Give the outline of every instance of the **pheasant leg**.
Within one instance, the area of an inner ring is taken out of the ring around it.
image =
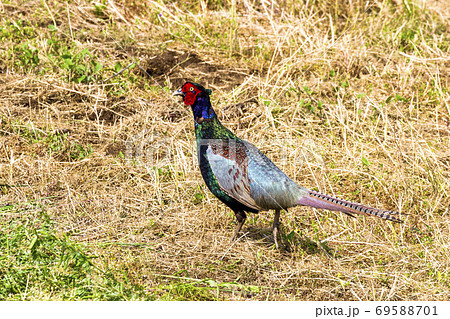
[[[231,241],[235,241],[237,238],[238,234],[240,231],[246,219],[246,215],[244,211],[234,211],[236,217],[238,222],[235,228],[234,234],[232,237]]]
[[[276,208],[275,212],[272,230],[274,240],[276,248],[277,249],[279,249],[278,238],[278,234],[281,234],[280,229],[280,210]],[[281,241],[281,237],[280,235],[280,239]]]

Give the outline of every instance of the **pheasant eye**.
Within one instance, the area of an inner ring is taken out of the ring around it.
[[[190,87],[189,89],[190,91],[194,91],[194,87]]]

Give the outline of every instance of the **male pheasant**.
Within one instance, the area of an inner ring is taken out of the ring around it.
[[[209,96],[212,91],[194,82],[186,82],[182,87],[172,94],[182,96],[185,104],[191,107],[194,115],[198,160],[202,176],[208,188],[216,197],[233,210],[238,222],[236,226],[232,240],[236,239],[246,219],[246,212],[256,213],[267,210],[274,209],[275,213],[272,230],[276,247],[278,248],[277,234],[279,233],[279,225],[280,211],[294,206],[301,205],[342,212],[353,217],[353,213],[377,217],[396,222],[402,221],[394,216],[396,212],[377,209],[336,198],[302,187],[293,181],[256,147],[248,142],[239,138],[220,123],[212,107]]]

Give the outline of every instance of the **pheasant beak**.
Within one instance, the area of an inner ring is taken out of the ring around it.
[[[184,97],[185,95],[185,94],[182,90],[182,88],[179,89],[173,92],[175,93],[171,94],[174,96],[180,96]]]

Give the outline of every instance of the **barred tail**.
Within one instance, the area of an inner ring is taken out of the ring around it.
[[[309,206],[321,209],[325,209],[333,211],[339,211],[349,215],[353,217],[352,213],[370,216],[374,216],[395,222],[402,223],[403,221],[398,218],[393,216],[399,213],[398,212],[381,210],[356,203],[354,203],[309,190],[309,195],[304,197],[299,200],[298,204],[301,205]]]

